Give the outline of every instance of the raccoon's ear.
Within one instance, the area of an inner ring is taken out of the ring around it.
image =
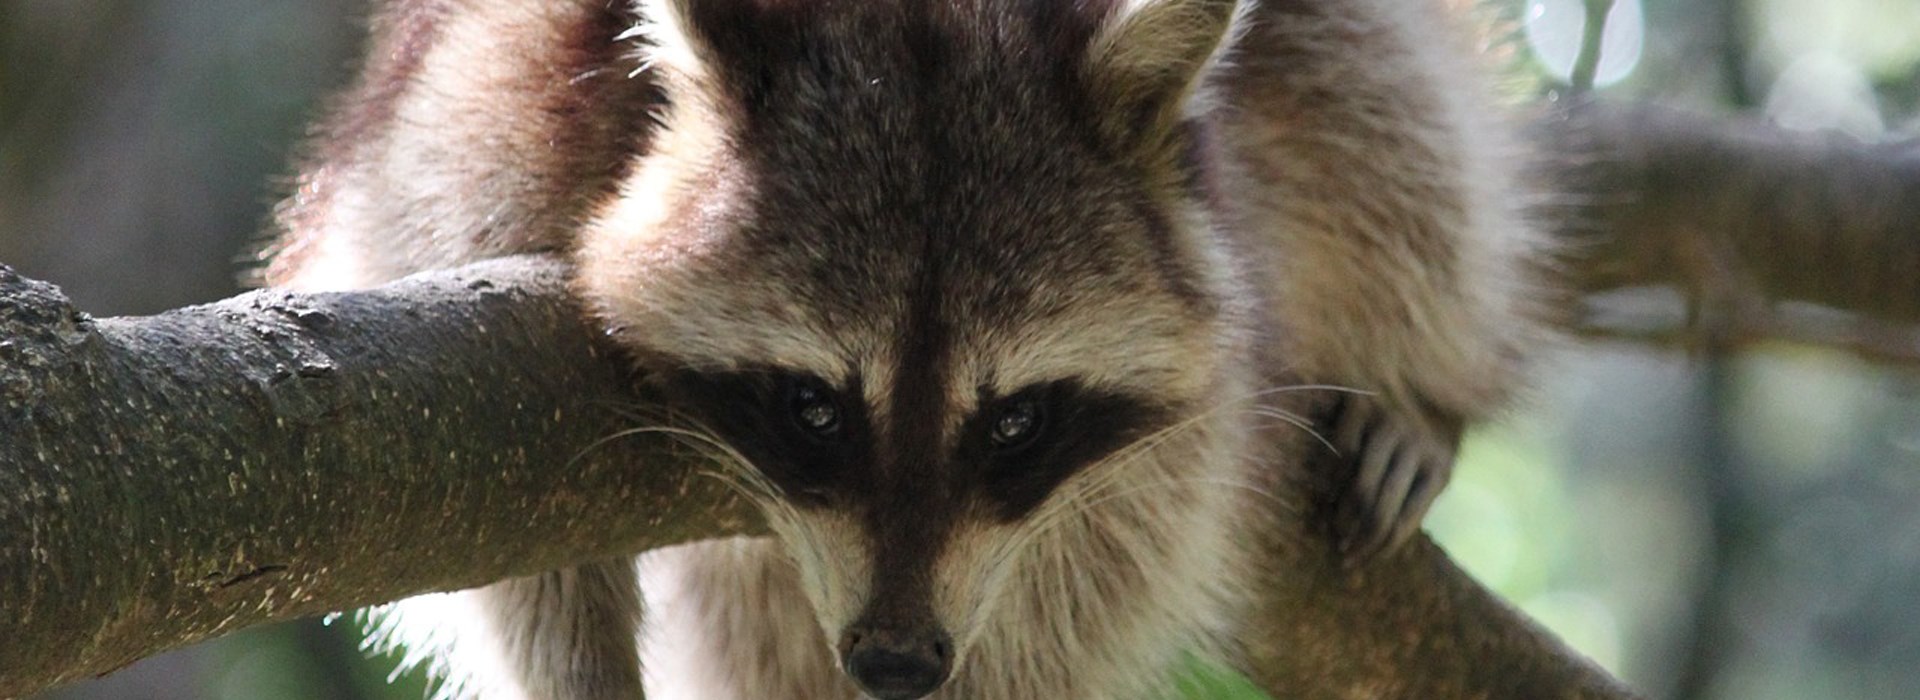
[[[1101,128],[1119,142],[1149,147],[1161,145],[1190,104],[1201,78],[1234,27],[1238,4],[1235,0],[1112,0],[1105,19],[1087,47],[1083,69],[1102,122]]]

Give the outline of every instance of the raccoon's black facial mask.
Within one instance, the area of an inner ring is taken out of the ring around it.
[[[1090,388],[1075,380],[1061,380],[1032,385],[999,399],[982,399],[981,408],[962,425],[960,443],[963,460],[978,466],[980,492],[1001,520],[1018,520],[1039,506],[1061,483],[1081,469],[1142,436],[1163,419],[1166,410],[1138,397]]]
[[[913,482],[943,481],[942,493],[979,503],[998,520],[1015,521],[1039,506],[1066,479],[1163,423],[1170,411],[1154,402],[1128,394],[1098,389],[1070,379],[1037,383],[1000,397],[983,388],[975,410],[963,420],[938,465],[886,453],[888,445],[879,443],[859,377],[840,388],[814,375],[771,369],[680,371],[660,376],[659,385],[669,402],[687,410],[747,459],[799,507],[849,506],[872,500],[876,486],[910,476]]]
[[[836,496],[872,458],[872,426],[856,380],[847,390],[837,389],[819,377],[770,369],[722,371],[675,371],[659,378],[658,388],[670,404],[689,411],[704,427],[731,445],[797,506],[826,508],[836,504]]]

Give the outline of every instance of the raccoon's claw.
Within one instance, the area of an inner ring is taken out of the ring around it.
[[[1338,507],[1338,524],[1341,549],[1349,564],[1361,563],[1403,544],[1418,531],[1424,516],[1451,476],[1459,432],[1437,426],[1437,422],[1378,408],[1377,399],[1349,399],[1337,426],[1336,447],[1359,462],[1354,482]]]

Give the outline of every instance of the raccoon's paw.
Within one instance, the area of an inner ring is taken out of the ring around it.
[[[1426,513],[1451,476],[1461,432],[1461,421],[1445,417],[1422,415],[1412,410],[1385,405],[1379,397],[1348,397],[1336,425],[1335,445],[1342,455],[1358,463],[1354,481],[1343,496],[1336,512],[1341,551],[1349,564],[1361,563],[1403,544],[1417,532]]]

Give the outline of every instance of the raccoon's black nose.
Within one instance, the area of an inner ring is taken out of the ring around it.
[[[841,642],[842,661],[847,673],[875,700],[916,700],[933,692],[945,682],[951,670],[953,653],[951,639],[945,632],[936,628],[900,629],[859,625],[846,631]]]

